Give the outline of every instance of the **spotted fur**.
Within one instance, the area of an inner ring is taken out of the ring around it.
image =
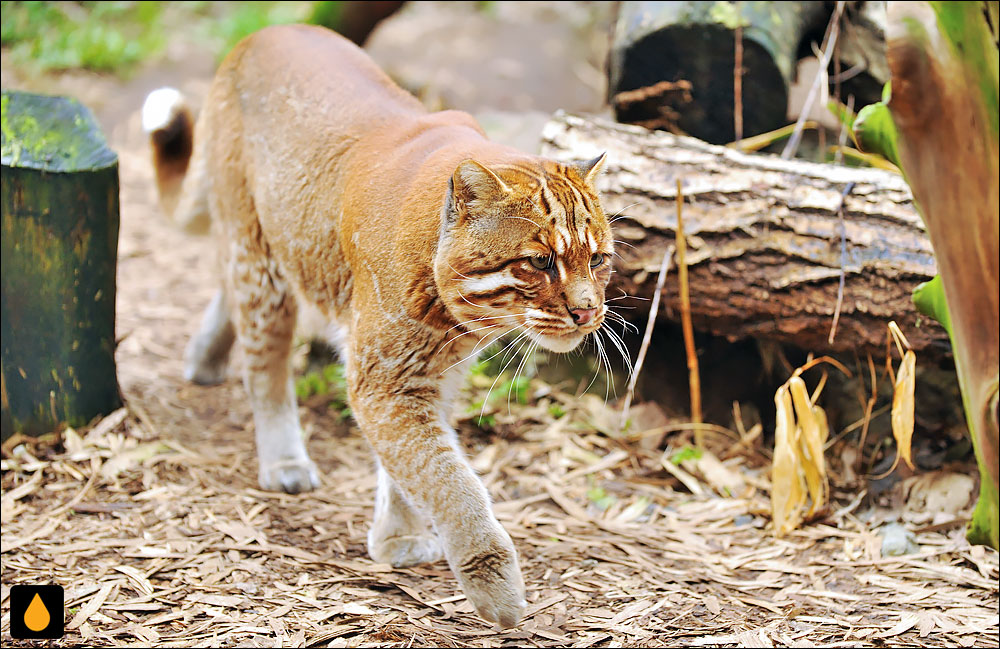
[[[294,492],[318,487],[319,478],[302,442],[288,364],[299,298],[314,304],[339,331],[352,411],[378,458],[378,492],[368,544],[372,558],[401,567],[445,557],[480,616],[507,627],[516,624],[524,611],[524,590],[514,544],[493,515],[488,493],[465,459],[447,417],[467,367],[488,344],[511,332],[526,342],[559,352],[570,351],[601,326],[605,316],[604,291],[611,272],[612,238],[594,183],[604,158],[568,166],[491,143],[468,114],[452,111],[429,113],[388,79],[360,49],[328,31],[303,25],[267,28],[240,43],[220,66],[190,145],[169,149],[174,138],[191,141],[190,113],[178,93],[154,92],[143,109],[164,207],[184,224],[210,213],[225,267],[222,286],[188,349],[186,377],[200,383],[221,382],[234,336],[246,352],[243,378],[254,415],[261,487]]]

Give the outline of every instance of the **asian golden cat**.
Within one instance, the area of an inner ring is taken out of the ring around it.
[[[400,567],[445,558],[480,616],[508,628],[520,621],[525,605],[524,587],[512,539],[492,514],[489,493],[466,461],[448,421],[451,405],[467,368],[485,346],[510,332],[556,353],[573,350],[605,320],[604,292],[611,273],[612,237],[594,183],[604,158],[568,166],[490,142],[470,115],[458,111],[427,112],[416,99],[399,88],[357,46],[325,29],[302,25],[266,28],[240,42],[220,65],[196,124],[178,91],[163,88],[150,94],[143,108],[143,126],[149,134],[163,208],[188,227],[209,222],[219,242],[223,273],[221,286],[186,354],[185,377],[203,385],[223,381],[231,343],[238,339],[246,355],[243,380],[253,410],[261,487],[293,493],[318,487],[318,476],[303,444],[289,364],[298,299],[313,303],[338,331],[353,415],[377,455],[378,473],[374,520],[367,539],[371,558]]]

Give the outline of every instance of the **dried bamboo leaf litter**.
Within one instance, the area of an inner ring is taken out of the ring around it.
[[[516,541],[529,593],[528,616],[519,628],[501,634],[475,617],[444,562],[399,571],[370,561],[364,548],[375,488],[370,451],[358,433],[328,413],[302,407],[309,448],[323,475],[323,488],[297,497],[258,490],[251,418],[237,378],[209,389],[181,381],[182,349],[214,287],[211,242],[178,234],[156,215],[148,163],[136,114],[110,137],[121,159],[122,211],[118,308],[120,382],[130,407],[62,438],[11,447],[2,464],[0,632],[5,645],[19,646],[9,636],[9,588],[16,584],[57,583],[66,587],[66,635],[56,646],[676,646],[995,646],[998,642],[998,554],[966,543],[961,525],[915,529],[916,553],[882,558],[876,527],[896,514],[877,510],[864,519],[849,503],[858,494],[830,491],[836,512],[774,540],[770,530],[769,480],[748,454],[726,455],[728,443],[707,435],[709,450],[749,486],[734,497],[717,497],[710,485],[666,460],[660,448],[646,448],[639,430],[617,439],[595,430],[598,402],[552,392],[566,414],[556,418],[543,403],[511,406],[512,435],[489,437],[463,426],[463,442],[494,497],[497,515]],[[678,448],[691,438],[672,432],[665,442]],[[666,466],[697,488],[696,496]]]

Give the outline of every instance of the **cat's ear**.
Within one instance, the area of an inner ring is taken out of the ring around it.
[[[483,201],[498,198],[510,192],[511,188],[494,172],[475,160],[467,159],[459,164],[452,178],[452,185],[455,198],[460,201],[467,204],[475,200]]]
[[[607,153],[605,152],[600,155],[590,160],[573,164],[577,170],[584,178],[587,183],[593,185],[597,177],[600,173],[607,157]]]

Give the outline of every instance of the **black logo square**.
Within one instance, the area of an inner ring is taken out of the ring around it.
[[[12,585],[9,596],[10,606],[10,634],[13,639],[58,639],[64,635],[64,589],[60,585]]]

